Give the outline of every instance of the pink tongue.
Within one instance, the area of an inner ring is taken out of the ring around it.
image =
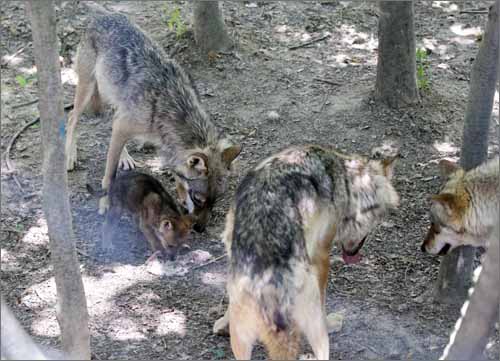
[[[352,256],[348,255],[344,250],[342,253],[342,255],[343,259],[346,264],[351,264],[358,263],[361,259],[361,255],[359,252],[356,254]]]

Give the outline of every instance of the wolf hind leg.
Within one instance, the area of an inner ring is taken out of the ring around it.
[[[66,159],[66,167],[68,171],[73,170],[77,160],[77,151],[76,128],[79,118],[90,101],[97,88],[97,84],[95,76],[95,70],[97,54],[92,48],[88,41],[84,40],[77,53],[75,70],[78,76],[78,82],[75,93],[73,109],[69,115],[66,133],[66,141],[65,145]]]

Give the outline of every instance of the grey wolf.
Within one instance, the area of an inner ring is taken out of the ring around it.
[[[175,258],[178,248],[186,241],[191,229],[193,222],[192,216],[183,214],[182,210],[157,179],[147,174],[132,171],[128,171],[115,178],[108,192],[110,207],[106,215],[102,234],[103,247],[108,250],[113,248],[112,238],[122,214],[126,212],[132,215],[136,223],[145,237],[154,253],[159,252],[171,260]],[[87,185],[90,194],[96,194],[91,187]]]
[[[475,272],[475,284],[469,291],[470,296],[462,308],[461,315],[456,324],[441,359],[453,359],[473,360],[483,358],[482,353],[486,345],[490,331],[498,319],[498,306],[500,295],[498,284],[498,275],[500,270],[499,249],[499,204],[498,200],[499,188],[499,158],[497,157],[467,172],[456,164],[445,159],[439,163],[441,174],[445,182],[439,194],[432,196],[430,212],[431,225],[422,245],[422,251],[434,254],[445,255],[452,249],[462,245],[469,245],[487,248],[484,260]]]
[[[461,245],[484,246],[495,226],[499,221],[498,197],[499,185],[499,161],[498,157],[466,172],[455,163],[445,160],[440,162],[441,175],[445,179],[445,183],[440,193],[431,197],[431,206],[430,211],[431,225],[422,245],[422,251],[434,254],[444,255],[454,248]]]
[[[295,359],[298,353],[300,336],[304,334],[318,359],[329,359],[329,344],[324,305],[328,275],[330,249],[334,241],[340,244],[346,262],[355,262],[368,234],[389,210],[397,206],[399,197],[391,182],[395,157],[371,159],[356,155],[350,156],[341,154],[333,149],[314,145],[288,148],[264,160],[246,175],[239,185],[227,218],[223,237],[229,259],[227,289],[229,297],[229,308],[225,316],[216,322],[215,328],[224,327],[228,321],[232,351],[237,359],[250,359],[255,341],[263,342],[271,359]]]
[[[139,28],[122,15],[107,12],[98,6],[97,13],[90,22],[80,42],[75,61],[75,70],[79,79],[74,100],[74,109],[69,118],[67,129],[66,150],[68,171],[74,168],[77,157],[75,129],[79,118],[87,105],[91,105],[94,111],[98,111],[103,103],[110,103],[115,109],[111,139],[108,151],[105,172],[102,182],[102,189],[107,190],[115,177],[120,161],[127,169],[135,166],[125,147],[128,140],[138,137],[158,145],[165,166],[172,169],[175,174],[179,201],[198,219],[194,229],[200,231],[204,229],[211,209],[217,198],[223,194],[232,161],[239,155],[241,147],[226,139],[212,122],[200,103],[196,89],[190,76]],[[103,198],[100,207],[100,213],[104,213],[109,205],[108,198]]]

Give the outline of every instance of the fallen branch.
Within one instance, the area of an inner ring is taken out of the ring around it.
[[[470,9],[472,10],[463,10],[458,13],[460,14],[488,14],[488,11],[486,10],[476,10]]]
[[[27,102],[15,105],[14,105],[10,108],[15,109],[16,109],[27,106],[35,104],[38,102],[38,99],[37,99]]]
[[[295,50],[301,48],[306,47],[313,44],[324,40],[330,37],[331,35],[332,34],[327,34],[320,37],[314,38],[301,44],[289,47],[289,50]]]
[[[343,84],[339,83],[329,80],[321,78],[313,78],[313,80],[325,83],[336,86],[339,86]]]
[[[191,267],[189,270],[190,271],[201,268],[216,262],[222,259],[228,255],[226,254],[224,254],[220,256],[215,258],[210,261],[203,264]]]
[[[13,146],[18,138],[25,130],[34,125],[40,121],[40,117],[37,118],[26,124],[16,133],[14,135],[9,142],[7,147],[4,153],[5,158],[5,162],[7,169],[7,173],[11,175],[22,193],[24,193],[24,190],[19,181],[16,175],[16,171],[15,167],[12,163],[10,157],[10,153]],[[65,111],[73,109],[73,104],[64,106]]]

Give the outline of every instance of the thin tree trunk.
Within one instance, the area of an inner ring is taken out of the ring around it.
[[[31,18],[34,52],[37,69],[39,93],[39,108],[42,128],[43,166],[43,209],[47,221],[50,244],[51,257],[54,270],[58,300],[57,314],[61,335],[63,351],[72,359],[90,359],[90,340],[86,300],[76,252],[70,207],[68,196],[67,177],[65,166],[65,126],[66,122],[63,108],[61,78],[58,52],[59,48],[56,32],[56,18],[53,0],[38,0],[36,1],[27,1],[27,8]]]
[[[494,328],[495,324],[498,320],[499,310],[499,299],[500,293],[499,284],[500,262],[500,243],[498,238],[500,235],[498,225],[497,228],[492,234],[492,239],[489,240],[489,246],[480,269],[480,275],[474,286],[473,291],[467,306],[463,308],[461,317],[456,324],[449,343],[443,354],[442,359],[451,360],[477,360],[484,359],[483,352],[487,344],[489,336]]]
[[[1,303],[1,355],[2,359],[13,360],[47,360],[47,357],[33,341],[30,336],[26,333],[8,307],[2,297],[0,301]]]
[[[375,97],[391,107],[398,108],[410,105],[419,102],[416,75],[416,44],[414,26],[414,12],[413,1],[380,1],[379,7],[380,11],[378,32],[379,43],[378,51],[377,74],[375,92]]]
[[[217,52],[227,50],[233,45],[225,26],[222,14],[220,10],[218,1],[208,1],[196,0],[194,7],[194,32],[195,40],[197,44],[203,52],[207,53],[211,51]]]
[[[500,23],[498,18],[499,0],[490,9],[486,29],[476,58],[473,65],[470,78],[470,87],[468,103],[465,118],[461,154],[461,166],[466,170],[474,168],[487,159],[488,139],[493,104],[499,69],[499,29]],[[467,291],[470,286],[475,251],[471,246],[457,248],[442,259],[436,289],[436,296],[439,301],[447,303],[463,303],[467,295]]]

